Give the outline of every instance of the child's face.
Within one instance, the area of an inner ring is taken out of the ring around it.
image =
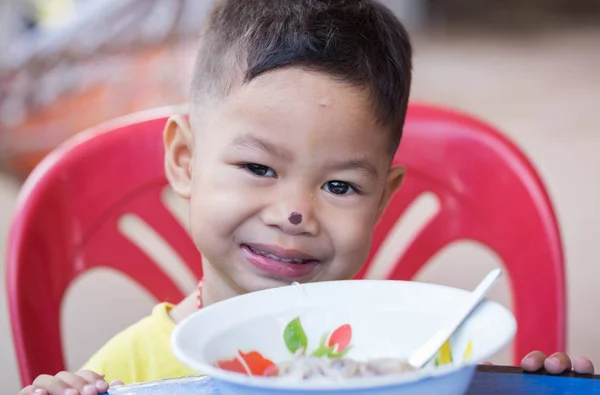
[[[194,133],[183,118],[173,118],[165,133],[167,174],[174,189],[190,201],[190,229],[193,240],[208,262],[204,269],[219,277],[219,283],[238,292],[247,292],[289,284],[294,281],[304,282],[349,279],[358,271],[368,256],[374,227],[390,196],[400,184],[404,171],[400,168],[389,169],[389,131],[377,123],[367,93],[337,81],[325,74],[291,68],[268,73],[237,89],[209,110],[193,109]]]

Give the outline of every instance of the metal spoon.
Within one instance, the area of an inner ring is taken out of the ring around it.
[[[415,368],[419,369],[424,367],[436,354],[443,345],[469,316],[482,301],[487,293],[502,274],[502,269],[494,269],[482,280],[472,293],[468,305],[461,309],[460,314],[455,317],[445,326],[440,330],[422,346],[415,351],[409,359],[408,363]]]

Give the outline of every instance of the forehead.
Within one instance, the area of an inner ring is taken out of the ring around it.
[[[375,151],[373,155],[380,155],[389,146],[389,132],[381,125],[371,104],[368,91],[337,80],[327,74],[295,68],[287,68],[267,73],[235,89],[211,111],[209,115],[212,131],[208,133],[213,137],[225,139],[237,137],[229,134],[249,133],[273,139],[275,143],[301,143],[309,149],[318,149],[323,144],[328,144],[328,148],[342,147],[355,151]]]
[[[342,114],[351,122],[356,122],[373,127],[377,125],[377,117],[371,107],[368,92],[360,87],[353,87],[337,80],[333,77],[323,73],[294,68],[285,68],[268,73],[258,77],[234,92],[230,97],[229,103],[232,109],[255,108],[257,117],[260,113],[269,112],[268,119],[272,120],[272,116],[291,115],[290,110],[295,113],[302,112],[307,115],[311,114],[320,118],[334,118]],[[257,107],[261,107],[260,111]]]

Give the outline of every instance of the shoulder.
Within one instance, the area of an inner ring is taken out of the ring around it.
[[[109,382],[116,379],[121,380],[127,384],[138,382],[150,381],[168,377],[175,377],[180,371],[185,374],[190,374],[176,359],[172,354],[169,343],[170,337],[175,325],[169,316],[169,311],[173,306],[165,302],[154,307],[152,314],[119,333],[106,343],[86,364],[84,368],[104,375]]]

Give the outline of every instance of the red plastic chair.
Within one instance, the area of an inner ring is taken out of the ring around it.
[[[114,268],[135,280],[158,300],[177,302],[184,295],[170,277],[147,255],[118,231],[117,222],[124,214],[135,213],[155,229],[183,259],[197,278],[202,276],[199,254],[184,229],[164,206],[160,196],[166,184],[163,163],[162,132],[166,119],[175,109],[167,108],[123,118],[82,133],[45,159],[30,176],[21,192],[9,242],[7,277],[12,330],[23,384],[29,384],[38,374],[58,372],[64,368],[60,323],[61,302],[70,283],[87,270],[98,267]],[[450,242],[467,239],[479,241],[494,250],[503,260],[512,284],[514,306],[519,326],[515,344],[516,360],[533,349],[549,352],[565,349],[565,295],[563,258],[559,233],[550,202],[536,172],[518,149],[490,127],[464,115],[425,105],[410,105],[404,137],[396,161],[408,166],[408,175],[400,193],[395,196],[375,232],[372,258],[390,230],[413,200],[426,191],[435,193],[441,202],[441,210],[410,244],[389,275],[393,279],[411,279],[430,257]],[[362,277],[370,264],[370,260],[358,276]]]
[[[389,279],[405,280],[413,278],[434,254],[455,241],[470,240],[479,242],[494,251],[502,260],[511,285],[514,312],[518,323],[513,352],[514,363],[518,364],[527,353],[537,349],[548,354],[566,349],[566,300],[564,258],[558,225],[549,197],[537,172],[521,151],[494,128],[469,116],[448,110],[424,105],[412,105],[409,109],[404,136],[394,162],[403,164],[407,169],[407,175],[401,190],[392,199],[376,230],[369,260],[357,277],[364,276],[373,258],[389,232],[410,204],[424,192],[434,192],[440,203],[440,210],[414,238],[388,274]]]

